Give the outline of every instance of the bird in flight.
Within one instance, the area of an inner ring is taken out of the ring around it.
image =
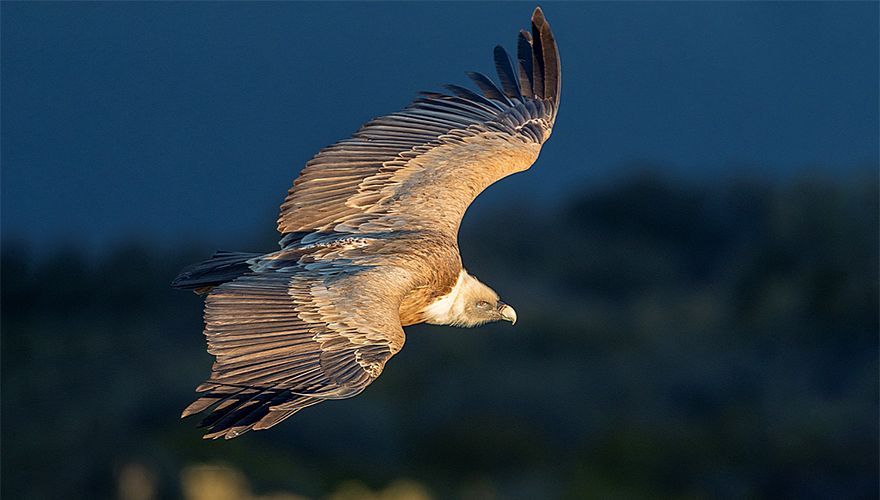
[[[217,252],[210,260],[185,268],[171,285],[206,295],[204,317],[208,351],[216,357],[210,378],[196,389],[201,396],[183,411],[182,417],[211,410],[200,426],[207,428],[206,438],[234,438],[247,431],[268,429],[304,408],[325,401],[356,396],[381,374],[387,361],[404,347],[404,327],[420,323],[471,327],[500,320],[516,322],[515,309],[501,301],[496,292],[463,269],[457,239],[460,222],[469,205],[490,184],[532,166],[555,124],[562,78],[556,42],[540,8],[531,17],[531,30],[519,32],[515,63],[499,45],[493,51],[500,86],[480,73],[468,73],[480,93],[457,85],[446,85],[447,93],[423,92],[402,111],[368,121],[352,136],[322,150],[305,165],[282,204],[277,226],[281,235],[280,250],[270,253]]]

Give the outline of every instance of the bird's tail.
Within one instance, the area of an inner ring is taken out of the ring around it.
[[[262,254],[256,253],[217,251],[209,260],[192,265],[182,270],[178,276],[172,281],[171,286],[175,288],[194,290],[198,293],[204,293],[214,287],[237,278],[251,270],[248,261]]]

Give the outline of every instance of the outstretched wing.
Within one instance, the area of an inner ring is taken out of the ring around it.
[[[281,233],[326,232],[359,233],[424,229],[443,232],[454,236],[466,209],[481,191],[497,180],[530,167],[552,130],[559,102],[561,75],[557,45],[539,7],[532,16],[531,33],[520,31],[517,62],[513,65],[503,47],[495,47],[495,63],[501,87],[479,73],[467,73],[483,94],[453,85],[446,86],[452,94],[424,93],[404,110],[367,123],[350,138],[324,149],[309,162],[294,183],[281,207],[278,229]]]
[[[399,317],[400,291],[406,289],[405,276],[394,267],[355,266],[350,259],[321,260],[309,255],[296,261],[274,265],[275,269],[247,274],[213,289],[206,299],[205,328],[209,352],[216,357],[211,377],[196,390],[204,394],[183,411],[183,417],[213,408],[201,425],[208,428],[207,438],[232,438],[252,429],[264,429],[272,426],[303,408],[330,399],[340,399],[355,396],[380,375],[387,360],[403,347],[404,336]]]

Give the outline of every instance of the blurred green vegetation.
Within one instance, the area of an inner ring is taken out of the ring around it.
[[[211,253],[211,246],[164,251],[142,244],[125,246],[99,258],[82,255],[74,242],[61,242],[52,255],[39,257],[26,246],[4,237],[2,256],[2,492],[4,498],[198,497],[220,483],[231,496],[363,498],[877,498],[878,490],[878,178],[873,173],[840,181],[806,177],[792,182],[728,180],[709,185],[665,178],[648,172],[609,183],[548,207],[513,203],[473,211],[462,228],[462,254],[469,269],[516,306],[521,322],[469,330],[421,326],[409,329],[406,349],[389,363],[382,377],[358,398],[311,407],[273,429],[226,442],[204,442],[194,420],[177,420],[212,364],[201,335],[201,298],[168,288],[178,269]],[[264,235],[262,243],[229,250],[271,250],[274,236]]]

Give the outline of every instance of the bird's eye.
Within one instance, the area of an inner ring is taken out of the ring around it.
[[[485,310],[489,309],[492,305],[488,302],[484,301],[480,301],[475,304],[478,309]]]

